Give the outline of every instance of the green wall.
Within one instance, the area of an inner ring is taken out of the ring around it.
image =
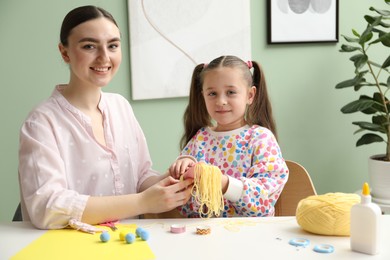
[[[0,103],[1,132],[0,139],[0,221],[11,219],[19,198],[17,171],[18,134],[20,126],[30,110],[41,101],[49,96],[55,84],[68,82],[68,68],[62,61],[57,49],[59,30],[62,19],[69,10],[79,5],[94,4],[107,9],[116,17],[123,34],[123,64],[117,76],[105,91],[117,92],[129,99],[147,138],[155,168],[163,172],[178,154],[178,143],[182,130],[182,114],[186,104],[186,98],[178,98],[142,101],[132,101],[131,97],[127,5],[126,0],[94,0],[88,1],[74,0],[62,1],[40,0],[31,1],[13,0],[0,0],[0,84],[1,88]],[[252,58],[263,65],[267,79],[278,128],[279,142],[285,158],[300,162],[308,169],[318,193],[335,192],[355,192],[367,178],[367,158],[372,154],[384,152],[384,145],[373,145],[362,148],[354,148],[357,137],[353,135],[355,129],[350,122],[364,116],[341,114],[340,107],[353,99],[355,94],[352,90],[335,90],[335,84],[352,76],[353,70],[348,54],[342,54],[338,52],[341,43],[327,44],[266,45],[266,0],[251,0],[252,46]],[[386,7],[382,0],[340,0],[339,29],[341,34],[350,34],[352,27],[360,31],[365,27],[362,17],[371,5]]]

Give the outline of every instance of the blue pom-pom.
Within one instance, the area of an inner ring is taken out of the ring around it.
[[[102,232],[100,236],[100,240],[103,242],[106,242],[110,240],[110,235],[109,233],[105,231],[106,232]]]
[[[137,228],[136,229],[136,236],[139,237],[141,236],[141,232],[145,230],[144,229],[140,227],[139,227]]]
[[[148,231],[144,230],[142,232],[141,230],[140,236],[142,240],[147,241],[148,240],[150,236]]]
[[[132,244],[135,240],[135,235],[132,233],[128,233],[127,235],[126,233],[125,240],[127,244]]]

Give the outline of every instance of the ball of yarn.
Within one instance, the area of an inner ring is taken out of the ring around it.
[[[360,202],[360,196],[356,194],[340,193],[326,193],[328,194],[310,196],[301,200],[298,204],[296,212],[296,219],[301,228],[309,232],[316,234],[325,235],[346,236],[350,236],[350,212],[353,205]]]

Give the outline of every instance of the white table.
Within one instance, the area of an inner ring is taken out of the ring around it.
[[[355,260],[362,259],[390,259],[390,215],[383,215],[382,252],[374,256],[357,253],[350,250],[350,237],[321,236],[308,233],[302,230],[296,222],[295,217],[253,218],[222,218],[205,220],[199,219],[151,219],[129,220],[123,223],[133,223],[145,228],[150,231],[149,245],[157,259],[265,259],[286,259],[290,260],[297,259],[351,259]],[[0,246],[0,259],[8,259],[35,239],[44,234],[45,230],[37,230],[28,222],[9,222],[0,224],[0,232],[2,239]],[[335,247],[334,253],[324,254],[314,252],[313,247],[318,244],[329,244]],[[294,238],[305,238],[310,240],[310,245],[304,248],[291,246],[288,241]],[[186,224],[186,232],[179,234],[170,233],[171,224]],[[195,233],[197,225],[209,225],[211,229],[211,235],[199,235]]]

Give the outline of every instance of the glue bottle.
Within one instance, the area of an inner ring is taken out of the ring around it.
[[[361,196],[361,202],[352,206],[351,210],[350,233],[350,238],[351,250],[372,255],[378,254],[380,250],[380,239],[381,217],[381,211],[380,207],[376,204],[371,202],[371,198],[370,191],[368,183],[364,183]]]

